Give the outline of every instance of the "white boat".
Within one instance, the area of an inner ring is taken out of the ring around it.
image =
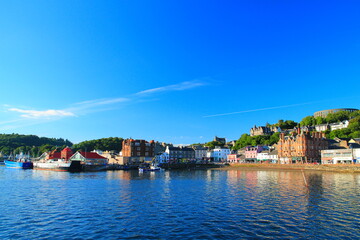
[[[66,161],[62,159],[49,159],[51,160],[43,161],[35,161],[33,164],[35,169],[44,170],[63,171],[78,172],[82,170],[81,162],[79,161]]]
[[[149,165],[151,166],[139,167],[139,172],[152,171],[158,171],[163,170],[159,167],[154,165]]]

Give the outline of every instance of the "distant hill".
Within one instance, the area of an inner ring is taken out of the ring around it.
[[[118,152],[122,151],[122,144],[123,138],[115,137],[108,137],[110,138],[105,138],[94,140],[84,141],[77,144],[74,144],[72,148],[73,148],[74,151],[80,150],[87,151],[98,150],[107,151],[114,150]]]
[[[6,155],[13,153],[17,154],[21,152],[25,153],[29,153],[33,156],[37,156],[43,152],[51,150],[57,147],[63,147],[67,146],[72,147],[73,143],[66,139],[59,138],[55,138],[39,137],[35,135],[8,134],[0,134],[0,152]]]

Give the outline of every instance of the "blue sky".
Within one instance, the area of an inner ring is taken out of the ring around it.
[[[210,141],[215,135],[232,140],[237,139],[254,125],[273,123],[280,119],[300,121],[302,117],[310,115],[319,110],[342,107],[360,108],[360,18],[358,1],[200,1],[136,1],[66,1],[13,1],[0,2],[0,78],[1,84],[0,133],[34,134],[47,137],[66,138],[75,143],[82,141],[107,137],[128,137],[169,142],[176,144],[187,144]]]

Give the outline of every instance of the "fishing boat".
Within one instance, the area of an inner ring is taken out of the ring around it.
[[[161,168],[155,165],[141,165],[143,166],[139,166],[139,172],[155,171],[158,171],[163,170]]]
[[[41,161],[37,161],[33,163],[35,169],[42,170],[62,171],[75,172],[80,172],[82,169],[81,162],[79,161],[68,161],[61,159],[51,159],[44,162]]]
[[[30,160],[26,159],[20,159],[18,160],[4,160],[5,166],[11,168],[30,169],[34,168],[33,167],[33,163]]]

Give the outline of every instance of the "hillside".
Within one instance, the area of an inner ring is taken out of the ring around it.
[[[43,152],[51,150],[57,147],[63,147],[68,146],[72,147],[73,143],[66,139],[58,138],[53,138],[39,137],[35,135],[8,134],[0,134],[0,152],[6,155],[13,153],[17,154],[21,152],[28,153],[28,152],[33,156],[37,156]]]

